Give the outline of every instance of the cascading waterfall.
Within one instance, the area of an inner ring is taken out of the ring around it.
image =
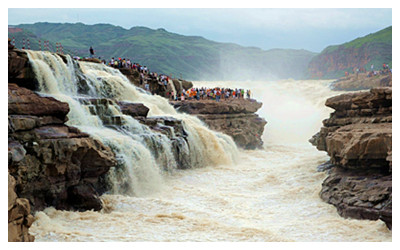
[[[152,95],[132,85],[127,78],[117,70],[100,64],[85,62],[76,62],[68,55],[62,58],[58,55],[46,52],[27,51],[30,62],[39,83],[39,91],[43,94],[50,95],[61,101],[67,102],[70,107],[67,124],[76,127],[101,141],[115,152],[118,164],[110,171],[109,178],[112,192],[139,196],[147,194],[159,189],[163,181],[163,170],[176,170],[176,161],[171,147],[175,144],[165,135],[153,131],[133,118],[123,114],[115,101],[122,101],[142,103],[150,109],[148,116],[167,116],[182,120],[183,126],[187,134],[187,142],[179,137],[176,142],[180,148],[181,153],[180,157],[188,157],[189,167],[200,167],[210,165],[229,164],[234,161],[238,150],[230,137],[210,130],[197,118],[187,115],[177,113],[167,100],[161,97]],[[114,125],[115,121],[119,121],[119,126]]]
[[[185,154],[178,155],[189,161],[188,165],[199,166],[215,163],[215,167],[194,168],[186,171],[177,171],[162,178],[165,184],[160,191],[141,197],[113,194],[102,195],[105,209],[101,212],[87,211],[83,212],[65,211],[48,208],[35,214],[35,221],[30,229],[37,241],[137,241],[141,242],[178,241],[208,242],[213,241],[235,242],[240,241],[298,241],[302,242],[321,241],[391,241],[393,236],[382,221],[357,220],[339,217],[335,207],[322,201],[319,196],[322,181],[326,178],[326,173],[316,171],[315,167],[329,159],[325,152],[317,151],[307,140],[321,127],[321,120],[329,116],[331,110],[323,105],[327,97],[337,94],[328,88],[329,81],[312,80],[304,81],[283,80],[278,82],[261,81],[257,82],[197,82],[194,86],[205,87],[225,86],[251,89],[256,99],[264,103],[258,113],[269,122],[264,135],[265,148],[260,150],[236,151],[233,145],[212,134],[195,119],[179,114],[170,115],[184,121],[185,130],[190,135],[183,141],[175,141],[191,157],[185,158]],[[110,100],[109,108],[97,105],[91,107],[93,113],[116,112]],[[234,164],[218,165],[228,162],[237,153],[239,154]],[[110,130],[118,137],[126,132],[114,130]],[[212,158],[219,154],[221,146],[227,154]],[[146,138],[138,131],[131,134]],[[115,178],[127,177],[116,172]],[[82,63],[82,75],[87,74]],[[156,98],[148,95],[139,98]],[[198,153],[193,152],[194,143]],[[155,164],[159,164],[155,155]],[[97,93],[95,86],[92,93]],[[157,114],[153,108],[152,115]],[[105,129],[100,125],[99,130]]]

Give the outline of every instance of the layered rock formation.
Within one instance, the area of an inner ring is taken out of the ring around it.
[[[100,210],[102,206],[99,196],[99,180],[115,163],[114,155],[111,150],[100,142],[91,138],[86,134],[73,127],[67,126],[63,123],[67,120],[66,116],[69,111],[68,104],[60,102],[50,97],[42,97],[31,91],[10,83],[8,89],[8,138],[8,149],[9,171],[16,181],[16,191],[19,196],[29,199],[33,211],[40,210],[51,205],[60,209],[71,209],[84,210],[89,209]]]
[[[392,88],[374,88],[367,92],[349,93],[329,98],[325,105],[332,108],[336,111],[331,114],[330,118],[323,121],[324,126],[310,141],[320,150],[326,151],[331,158],[332,167],[328,172],[329,176],[324,180],[320,194],[323,200],[335,206],[341,216],[360,219],[383,220],[390,229],[392,222]]]
[[[83,104],[88,106],[92,114],[98,116],[102,121],[105,126],[119,131],[123,130],[124,118],[120,116],[116,116],[108,111],[112,109],[116,108],[121,110],[122,114],[127,115],[132,117],[156,133],[152,135],[146,134],[140,135],[145,139],[147,146],[151,148],[156,158],[161,157],[159,151],[160,150],[151,138],[151,136],[157,137],[161,134],[167,136],[170,141],[176,164],[178,169],[186,169],[191,167],[189,157],[187,138],[187,133],[184,128],[181,120],[171,117],[156,116],[150,117],[147,116],[149,109],[141,103],[135,103],[120,101],[116,101],[105,98],[84,98],[79,101]]]
[[[226,134],[231,136],[239,147],[246,149],[250,149],[261,148],[263,144],[261,137],[267,122],[254,113],[263,105],[261,103],[251,99],[238,99],[234,100],[216,102],[212,100],[192,101],[180,101],[170,102],[179,111],[195,115],[204,122],[212,129]]]

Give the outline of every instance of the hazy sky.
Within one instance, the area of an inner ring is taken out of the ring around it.
[[[259,47],[263,49],[282,48],[304,49],[312,51],[319,52],[329,45],[340,44],[377,31],[386,27],[392,25],[392,9],[375,8],[361,9],[357,8],[345,9],[322,8],[318,9],[280,8],[261,8],[245,9],[241,8],[227,9],[202,9],[198,8],[184,9],[163,8],[155,9],[142,8],[138,9],[113,9],[109,8],[97,9],[86,8],[82,9],[63,8],[51,9],[24,9],[8,8],[8,24],[13,25],[25,23],[46,22],[65,22],[72,23],[81,22],[86,24],[107,23],[120,26],[127,29],[136,26],[143,26],[155,29],[164,27],[167,31],[185,35],[192,35],[201,36],[207,39],[222,42],[230,42],[242,45]]]

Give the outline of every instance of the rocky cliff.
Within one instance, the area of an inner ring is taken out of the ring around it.
[[[318,55],[312,58],[312,59],[308,66],[308,76],[313,79],[318,79],[322,78],[327,79],[336,79],[345,75],[346,71],[350,73],[356,68],[369,70],[371,65],[374,64],[375,70],[379,70],[383,63],[388,63],[391,67],[392,57],[392,28],[391,26],[382,30],[340,45],[330,46],[326,48]]]
[[[195,115],[204,122],[212,129],[226,134],[231,136],[239,147],[246,149],[252,149],[261,148],[263,144],[261,137],[267,122],[254,113],[263,105],[261,103],[251,99],[237,99],[235,100],[228,100],[217,102],[213,100],[191,101],[175,101],[170,103],[177,109],[182,112]]]
[[[58,101],[51,97],[42,97],[31,90],[37,90],[37,83],[25,52],[15,49],[9,43],[8,50],[8,80],[15,83],[8,83],[8,154],[9,192],[8,207],[9,241],[33,241],[33,237],[27,232],[33,220],[32,213],[49,206],[53,206],[59,209],[85,210],[90,209],[99,210],[103,207],[99,196],[105,189],[101,180],[115,162],[114,153],[100,142],[91,138],[77,129],[65,124],[69,110],[68,104]]]
[[[328,167],[328,176],[323,182],[320,197],[325,201],[335,206],[341,216],[360,219],[383,220],[390,229],[392,225],[392,88],[387,87],[383,88],[374,88],[366,92],[349,93],[329,98],[325,105],[335,110],[328,119],[323,120],[324,127],[309,141],[320,150],[326,151],[331,158]]]
[[[30,204],[30,211],[36,211],[52,205],[58,209],[86,210],[90,209],[99,210],[103,207],[98,196],[110,187],[105,179],[110,168],[116,165],[115,156],[111,149],[77,129],[65,124],[69,110],[68,104],[58,101],[54,98],[41,96],[33,91],[38,89],[38,83],[34,75],[25,51],[15,49],[9,43],[8,54],[9,82],[17,82],[8,84],[8,149],[9,171],[16,181],[16,194],[20,197],[26,198]],[[81,98],[81,103],[88,106],[93,114],[100,117],[104,125],[117,130],[121,129],[122,123],[122,117],[112,115],[105,112],[110,106],[118,106],[122,113],[133,117],[152,130],[165,135],[170,139],[174,149],[173,153],[176,159],[178,169],[190,168],[190,162],[187,154],[186,133],[183,128],[182,121],[169,117],[146,117],[149,109],[140,103],[118,102],[105,98]],[[158,149],[154,149],[156,155]]]
[[[51,205],[60,209],[71,209],[84,210],[89,209],[100,210],[102,206],[99,196],[100,185],[99,178],[107,173],[110,167],[115,164],[114,153],[100,142],[91,138],[86,134],[73,127],[64,124],[67,120],[66,116],[69,111],[68,104],[56,100],[50,97],[42,97],[32,91],[14,84],[8,84],[8,149],[9,171],[16,181],[16,190],[18,195],[28,199],[33,211],[40,210]]]

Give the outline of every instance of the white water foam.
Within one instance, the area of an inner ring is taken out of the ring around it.
[[[337,94],[329,90],[327,81],[281,81],[277,82],[195,82],[197,86],[224,86],[250,88],[259,101],[263,102],[263,107],[258,113],[268,121],[264,132],[265,149],[259,150],[238,152],[226,137],[217,134],[210,142],[210,131],[202,126],[196,119],[186,117],[161,104],[151,96],[134,96],[150,107],[152,114],[168,114],[185,120],[185,128],[191,133],[190,144],[196,144],[197,154],[192,157],[193,164],[213,166],[177,171],[161,178],[164,182],[163,188],[157,192],[149,192],[139,197],[114,194],[102,195],[104,209],[100,212],[87,211],[81,212],[61,211],[49,208],[36,214],[35,221],[30,229],[37,241],[392,241],[391,233],[382,221],[373,221],[346,219],[339,216],[334,207],[321,201],[318,195],[322,182],[326,175],[316,171],[316,166],[328,160],[326,153],[315,150],[307,141],[321,127],[321,121],[332,111],[323,105],[327,97]],[[127,92],[119,93],[118,87],[113,93],[123,100],[133,97],[134,93]],[[233,157],[237,157],[237,162],[229,161]],[[118,135],[110,134],[110,140]],[[226,152],[225,156],[217,156],[222,152]],[[209,159],[205,155],[219,158]],[[85,64],[82,68],[85,73]]]

